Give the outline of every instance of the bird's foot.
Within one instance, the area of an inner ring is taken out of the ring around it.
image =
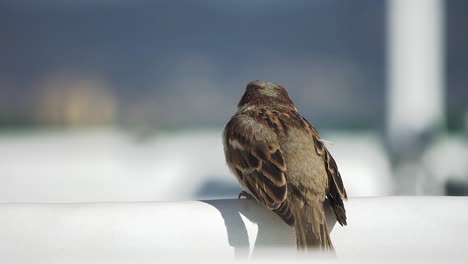
[[[253,195],[252,195],[249,193],[245,191],[243,191],[239,193],[238,198],[238,199],[242,199],[240,198],[245,197],[247,199],[254,199]]]

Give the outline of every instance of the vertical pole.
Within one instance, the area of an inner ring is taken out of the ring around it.
[[[396,192],[402,194],[412,194],[425,192],[417,189],[421,187],[424,176],[419,177],[415,175],[424,175],[419,169],[418,161],[423,151],[438,129],[442,127],[444,122],[444,0],[387,0],[387,17],[388,51],[387,56],[388,66],[387,109],[386,124],[387,142],[396,170]]]

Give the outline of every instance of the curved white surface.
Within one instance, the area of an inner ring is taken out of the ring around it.
[[[221,127],[217,130],[188,130],[173,132],[159,132],[151,137],[140,139],[122,131],[110,128],[99,130],[47,131],[27,133],[0,133],[0,202],[42,202],[46,203],[79,202],[106,202],[173,200],[193,200],[236,197],[242,189],[226,165],[221,138]],[[392,193],[392,185],[391,170],[386,152],[376,134],[351,134],[334,132],[322,135],[325,139],[335,141],[334,145],[328,146],[339,166],[349,196],[365,196],[388,195]],[[458,167],[452,161],[457,159],[457,153],[444,153],[443,169],[447,167],[447,162],[451,162],[449,167]]]
[[[0,203],[0,263],[74,263],[78,262],[97,263],[145,263],[160,259],[171,259],[183,257],[196,257],[206,259],[221,257],[227,260],[258,256],[269,251],[265,248],[274,247],[277,256],[293,255],[295,242],[293,229],[284,224],[275,214],[264,209],[253,200],[225,200],[168,202],[106,203],[36,204]],[[352,198],[346,205],[348,216],[348,227],[340,227],[329,214],[329,224],[337,255],[340,260],[354,260],[384,256],[394,258],[439,259],[466,260],[468,256],[468,197],[376,197],[372,198]]]

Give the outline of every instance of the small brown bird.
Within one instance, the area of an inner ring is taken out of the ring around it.
[[[333,250],[333,246],[328,233],[324,209],[326,199],[334,212],[337,220],[342,225],[346,225],[346,214],[343,202],[347,197],[339,171],[335,162],[317,132],[308,121],[299,114],[284,87],[276,83],[267,81],[253,81],[248,84],[245,92],[238,105],[238,110],[224,128],[223,136],[225,157],[228,165],[245,191],[241,193],[254,198],[266,208],[275,212],[289,225],[295,227],[297,248],[305,250]]]

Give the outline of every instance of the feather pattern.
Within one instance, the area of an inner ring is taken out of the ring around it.
[[[286,174],[287,168],[277,140],[277,135],[266,126],[261,123],[255,122],[248,122],[250,117],[242,116],[234,116],[226,126],[224,132],[224,142],[226,157],[231,170],[233,171],[241,185],[260,203],[267,209],[273,210],[285,220],[288,224],[292,225],[294,220],[288,205],[285,201],[287,196]],[[240,136],[243,135],[249,135],[252,130],[257,131],[256,137]],[[262,133],[261,138],[270,140],[259,140],[259,133]],[[240,148],[235,144],[241,144]],[[232,141],[237,142],[232,145]]]
[[[238,110],[224,128],[223,137],[224,148],[227,164],[237,178],[242,187],[266,208],[275,212],[289,225],[295,227],[298,249],[312,249],[333,250],[333,246],[329,237],[324,210],[324,206],[330,206],[335,214],[338,222],[342,225],[347,225],[346,213],[343,202],[347,196],[337,165],[315,128],[304,118],[300,115],[283,87],[276,83],[265,81],[255,81],[248,84],[245,92],[238,106]],[[329,203],[323,203],[326,197]]]
[[[284,201],[287,195],[286,181],[287,169],[278,141],[278,137],[286,135],[288,127],[305,127],[314,141],[316,153],[321,156],[324,162],[329,181],[329,188],[326,195],[340,225],[346,225],[346,215],[343,200],[348,198],[339,172],[336,163],[324,144],[315,128],[304,118],[295,111],[286,109],[282,111],[271,111],[262,108],[258,110],[251,110],[239,113],[232,118],[225,128],[225,145],[227,158],[231,167],[241,184],[261,203],[270,210],[278,210],[278,214],[282,217],[286,215],[289,223],[294,222],[283,210],[290,212],[288,205]],[[260,131],[267,136],[249,138],[241,135],[249,135],[251,131]],[[271,140],[267,142],[258,141],[257,138],[270,138]],[[245,122],[246,117],[259,122]]]

